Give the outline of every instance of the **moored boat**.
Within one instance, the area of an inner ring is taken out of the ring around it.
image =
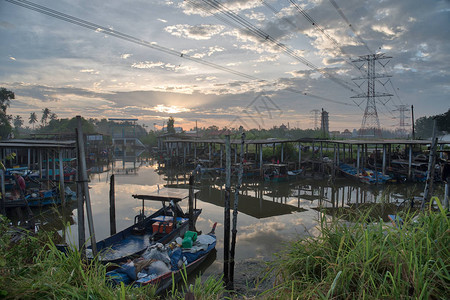
[[[98,259],[104,263],[110,262],[117,263],[125,261],[129,258],[142,254],[149,246],[158,243],[168,243],[188,230],[189,218],[192,218],[192,223],[195,223],[202,210],[192,208],[193,212],[191,216],[183,212],[177,203],[189,197],[189,190],[185,189],[171,188],[163,188],[152,194],[146,195],[133,195],[134,198],[142,200],[142,212],[134,218],[134,224],[115,234],[103,240],[97,242],[96,246],[98,253]],[[144,200],[160,201],[164,207],[147,217],[143,214],[144,208]],[[88,247],[87,257],[92,259],[92,246]],[[194,190],[195,195],[199,190]],[[167,201],[170,205],[165,205]]]
[[[271,163],[269,164],[265,164],[263,165],[264,171],[264,180],[270,182],[280,182],[287,181],[289,176],[288,174],[287,165],[285,164],[279,164]]]
[[[183,238],[179,237],[176,242],[170,244],[162,245],[162,244],[150,246],[141,257],[128,262],[111,271],[106,274],[108,279],[115,285],[121,284],[138,286],[153,285],[157,286],[156,294],[165,290],[182,278],[182,272],[189,274],[195,270],[215,249],[216,243],[215,228],[218,223],[215,223],[211,231],[207,234],[197,236],[197,233],[188,231]],[[186,240],[195,239],[192,243],[185,243]]]
[[[339,167],[340,170],[343,175],[349,178],[355,179],[363,183],[370,184],[383,184],[391,180],[391,177],[387,175],[384,175],[380,172],[364,168],[359,172],[358,171],[355,167],[350,166],[346,164],[340,164]]]

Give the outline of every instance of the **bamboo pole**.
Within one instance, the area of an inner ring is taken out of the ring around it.
[[[97,254],[96,241],[93,221],[91,204],[90,200],[88,183],[86,163],[84,147],[84,142],[83,138],[82,127],[81,116],[77,116],[77,130],[78,128],[77,140],[80,156],[78,160],[79,162],[83,194],[86,202],[86,210],[87,214],[90,237],[93,255],[95,257]]]
[[[433,191],[434,170],[435,158],[437,146],[438,139],[436,137],[436,119],[434,119],[433,122],[433,127],[432,142],[430,146],[430,151],[429,158],[427,175],[426,184],[424,190],[423,198],[422,202],[421,207],[423,210],[425,208],[425,204],[429,199],[429,198]]]
[[[223,274],[224,272],[224,283],[227,288],[230,281],[229,272],[229,265],[230,233],[230,204],[231,182],[231,153],[230,136],[226,134],[225,138],[226,162],[226,174],[225,193],[224,216],[224,261],[223,265],[224,269]]]
[[[110,207],[110,235],[112,235],[116,234],[116,223],[115,204],[115,176],[113,173],[110,177],[110,189],[109,193]]]
[[[63,158],[62,151],[60,148],[58,153],[59,157],[59,170],[60,176],[59,180],[60,186],[60,190],[61,204],[64,205],[65,205],[65,190],[64,177],[63,162]]]
[[[85,235],[85,231],[84,208],[84,201],[83,190],[82,185],[81,178],[80,157],[79,148],[78,145],[76,150],[77,154],[77,172],[76,176],[77,188],[77,215],[78,227],[77,225],[78,231],[78,244],[80,253],[82,257],[85,257],[85,244],[86,240]],[[78,138],[78,128],[75,128],[76,135]]]

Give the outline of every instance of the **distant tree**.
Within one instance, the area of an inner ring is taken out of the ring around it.
[[[7,139],[12,130],[12,125],[11,127],[10,121],[7,115],[2,111],[0,111],[0,139]]]
[[[169,119],[167,123],[167,132],[170,133],[175,133],[174,123],[175,121],[173,117],[171,117],[173,116],[169,117]]]
[[[415,136],[420,139],[421,138],[423,139],[432,137],[433,127],[433,116],[428,117],[424,116],[425,117],[418,118],[415,123]]]
[[[57,120],[58,117],[56,113],[51,113],[49,117],[51,121],[52,120]]]
[[[34,125],[37,121],[37,116],[35,112],[31,112],[33,113],[30,113],[29,122],[30,125],[31,123],[34,131]]]
[[[15,99],[15,94],[11,91],[8,90],[4,88],[0,88],[0,108],[6,115],[6,110],[9,106],[10,104],[10,100]]]
[[[51,113],[50,109],[46,108],[44,108],[43,110],[42,108],[42,113],[41,122],[43,125],[47,125],[47,120],[49,117]]]
[[[450,108],[447,112],[441,115],[439,115],[436,117],[437,127],[438,127],[440,131],[444,131],[448,133],[450,133]]]
[[[14,119],[13,123],[15,128],[20,128],[23,124],[24,122],[21,116],[19,115],[17,115]]]
[[[7,116],[6,111],[10,104],[10,100],[15,99],[15,96],[13,92],[8,90],[4,88],[0,88],[0,138],[2,139],[7,138],[10,134],[12,130],[12,127],[10,123],[12,117],[8,115]]]

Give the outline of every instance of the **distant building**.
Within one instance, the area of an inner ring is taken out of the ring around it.
[[[347,129],[345,129],[340,135],[342,138],[347,139],[352,137],[352,132],[351,132]]]
[[[331,137],[336,138],[336,137],[340,137],[340,131],[331,131],[330,134]]]

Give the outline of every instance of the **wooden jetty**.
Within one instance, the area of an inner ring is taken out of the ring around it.
[[[389,173],[395,173],[402,178],[411,181],[415,180],[417,157],[427,157],[427,152],[432,144],[431,140],[383,139],[377,140],[346,140],[306,139],[271,139],[245,140],[245,154],[248,162],[254,162],[255,169],[259,169],[259,175],[263,177],[263,169],[264,163],[274,163],[263,161],[263,149],[271,146],[274,157],[276,147],[281,147],[281,152],[277,159],[277,163],[292,163],[292,169],[299,170],[305,168],[309,170],[308,174],[321,173],[330,176],[335,177],[340,163],[347,163],[353,165],[360,173],[365,168],[371,168],[385,175]],[[194,169],[197,163],[202,163],[203,167],[223,169],[225,158],[225,139],[204,139],[166,135],[158,137],[158,152],[159,162],[167,166],[179,166]],[[231,140],[231,151],[236,164],[238,159],[240,139]],[[298,157],[286,157],[286,150],[287,144],[293,145],[298,152]],[[442,149],[450,143],[449,141],[438,141],[438,148]],[[402,168],[396,168],[401,161]]]

